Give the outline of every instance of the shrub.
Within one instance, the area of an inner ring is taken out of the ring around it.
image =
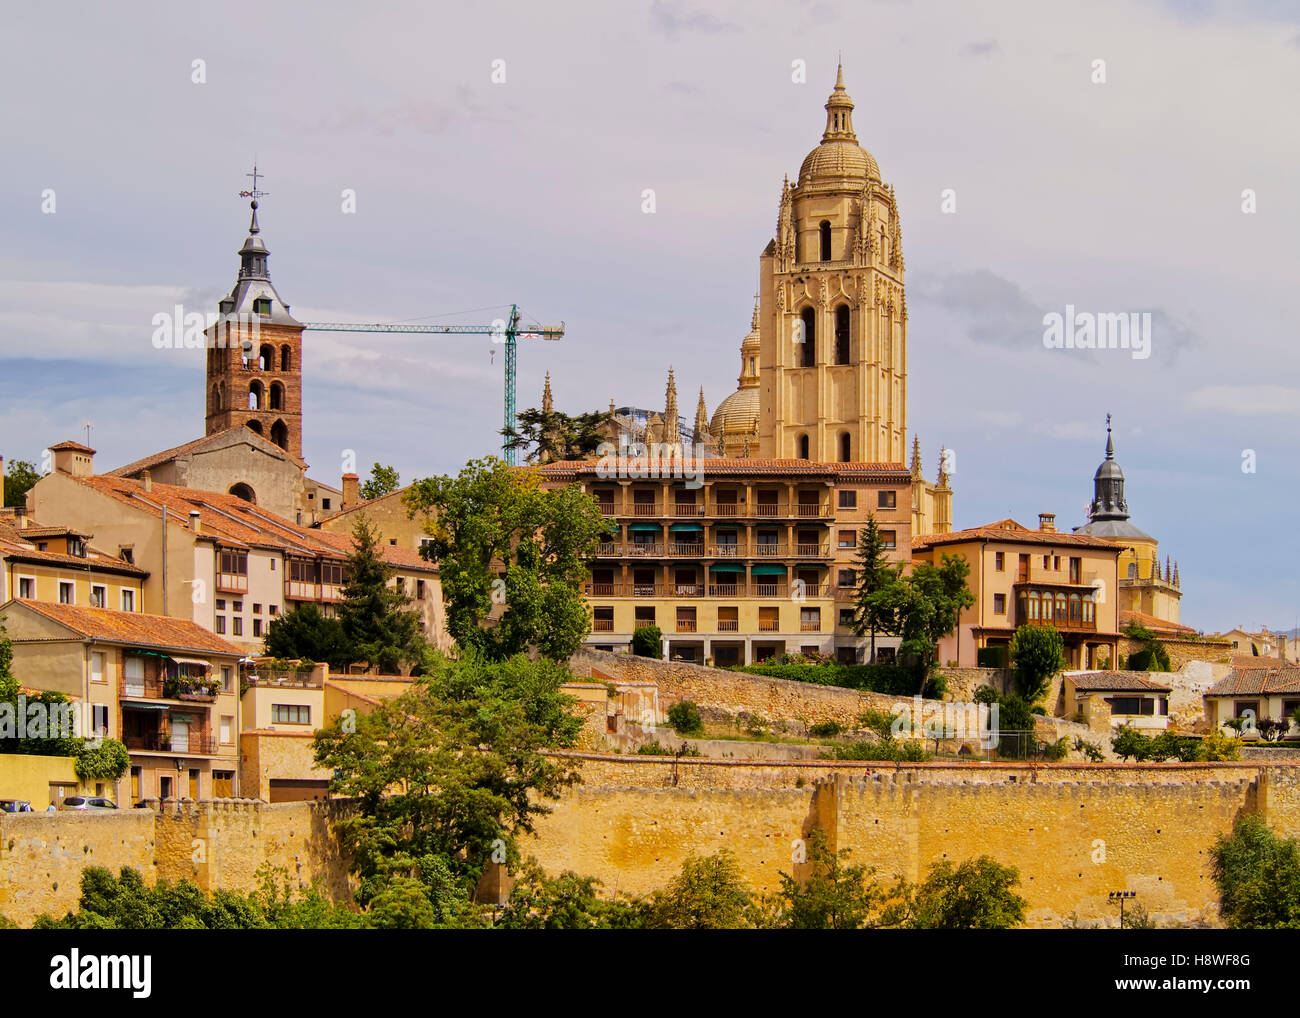
[[[1044,754],[1045,759],[1052,762],[1058,762],[1065,759],[1069,751],[1069,742],[1068,737],[1063,737],[1055,742],[1047,742]]]
[[[1075,751],[1082,753],[1092,762],[1101,762],[1104,758],[1104,753],[1100,746],[1094,743],[1086,741],[1080,737],[1076,737],[1074,741],[1074,747]]]
[[[858,722],[864,728],[874,732],[883,739],[892,739],[892,726],[896,716],[888,712],[872,708],[868,708],[859,715]]]
[[[998,750],[999,756],[1011,759],[1026,759],[1031,755],[1036,744],[1034,716],[1028,703],[1018,695],[999,699],[999,736]]]
[[[661,659],[663,655],[662,648],[662,633],[658,626],[649,623],[649,625],[639,626],[634,630],[631,643],[631,648],[634,655],[650,658]]]
[[[948,689],[947,678],[941,675],[934,675],[927,682],[923,690],[922,695],[926,698],[938,700],[943,698]]]
[[[1007,649],[1006,645],[977,648],[977,666],[992,668],[1007,668]]]
[[[917,685],[915,673],[897,664],[862,664],[848,665],[835,663],[813,664],[784,664],[765,663],[745,666],[735,666],[732,670],[771,677],[822,685],[837,686],[911,697],[916,691]]]
[[[126,773],[130,766],[130,757],[125,745],[116,739],[106,738],[97,746],[84,743],[74,762],[74,770],[77,776],[84,781],[93,780],[117,781]]]
[[[928,760],[931,756],[919,741],[910,740],[900,741],[885,740],[877,743],[860,742],[830,747],[822,758],[841,760],[919,762]]]
[[[1204,751],[1203,759],[1210,761],[1236,761],[1241,759],[1241,749],[1242,743],[1240,739],[1227,736],[1221,729],[1215,729],[1201,741]]]
[[[808,730],[810,735],[814,737],[824,738],[837,736],[843,732],[843,728],[838,722],[832,721],[827,721],[810,726]]]
[[[1112,750],[1126,762],[1131,758],[1139,762],[1148,759],[1152,752],[1151,739],[1126,724],[1117,729],[1112,738]]]
[[[682,700],[668,709],[667,716],[669,723],[678,734],[684,736],[697,735],[703,733],[703,723],[697,705],[691,700]]]
[[[982,686],[975,690],[973,697],[974,702],[987,705],[998,703],[1000,699],[1000,695],[997,690],[990,686]]]

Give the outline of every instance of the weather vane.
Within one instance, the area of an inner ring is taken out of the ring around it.
[[[248,197],[255,200],[270,194],[258,189],[258,177],[262,176],[259,172],[255,163],[252,172],[245,175],[252,178],[253,185],[251,190],[242,190],[238,193],[240,197]]]

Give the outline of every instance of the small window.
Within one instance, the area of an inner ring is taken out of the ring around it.
[[[243,635],[243,622],[242,617],[235,616],[232,620],[232,635],[239,636]]]
[[[855,570],[849,569],[840,569],[838,572],[838,585],[842,588],[854,587],[856,580],[856,574]]]
[[[253,603],[252,610],[253,614],[262,614],[262,607],[261,603]]]
[[[58,589],[59,593],[59,603],[66,604],[75,604],[75,588],[73,582],[60,581]]]
[[[389,542],[390,546],[396,546],[397,544],[397,540],[390,537]]]
[[[108,717],[109,709],[107,704],[94,704],[92,707],[92,724],[94,733],[98,735],[106,735],[108,731]]]
[[[325,511],[329,511],[331,508],[331,499],[325,496],[322,500],[322,509]]]
[[[879,533],[884,548],[891,550],[897,548],[897,535],[895,530],[880,530]]]
[[[129,564],[133,564],[133,546],[121,546],[119,549],[119,556],[122,561]]]
[[[226,617],[221,615],[215,616],[215,632],[219,635],[223,635],[227,632],[226,625]]]
[[[819,225],[820,261],[831,261],[831,227],[829,221],[822,220]]]
[[[253,313],[259,315],[270,316],[272,309],[272,301],[268,298],[256,298],[253,303]]]
[[[852,530],[838,530],[837,548],[842,549],[851,549],[856,547],[856,532]]]
[[[242,600],[234,600],[232,603],[232,611],[237,612],[243,612],[243,604]]]
[[[850,608],[841,608],[839,611],[839,625],[845,627],[852,627],[854,624],[854,611]]]
[[[416,598],[422,600],[425,598],[425,581],[422,579],[416,579]]]
[[[269,615],[273,617],[278,616],[278,605],[272,604],[269,607]],[[274,565],[274,561],[272,564]]]
[[[261,637],[262,633],[263,619],[257,618],[253,620],[252,636],[257,637]]]
[[[218,598],[215,602],[215,607],[217,611],[226,611],[226,600]]]
[[[808,435],[800,435],[798,442],[799,449],[798,458],[805,460],[810,459],[810,440]]]
[[[223,745],[229,745],[233,744],[233,736],[234,720],[233,716],[226,715],[222,715],[220,719],[219,731],[220,735],[220,743]]]
[[[90,656],[90,678],[92,682],[101,683],[106,681],[105,670],[105,654],[101,652],[92,652]]]
[[[134,590],[129,589],[125,589],[120,592],[121,602],[121,610],[125,612],[135,612],[135,605]]]
[[[838,506],[842,509],[857,509],[857,492],[854,490],[841,490],[838,494]]]
[[[221,687],[223,692],[228,693],[233,691],[232,680],[233,682],[231,666],[222,666],[220,671],[221,675]]]
[[[272,721],[278,724],[298,724],[307,725],[311,723],[309,705],[282,704],[273,704],[272,708],[273,712]]]
[[[993,613],[999,615],[1005,615],[1007,599],[1005,593],[995,593],[993,597]]]
[[[995,571],[1005,571],[1005,552],[996,552],[994,565]]]
[[[25,599],[33,599],[35,595],[35,583],[34,578],[26,577],[21,577],[18,581],[18,598]]]
[[[90,591],[90,606],[98,608],[105,608],[107,604],[107,587],[103,585],[92,585]]]
[[[894,490],[881,490],[877,492],[877,508],[896,508],[897,502],[896,497],[898,493]]]

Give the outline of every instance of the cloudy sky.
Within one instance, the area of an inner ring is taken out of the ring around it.
[[[101,470],[202,434],[203,354],[153,349],[151,318],[175,305],[210,311],[233,284],[249,215],[238,193],[255,158],[265,176],[262,224],[276,287],[301,320],[489,322],[515,301],[532,320],[567,324],[563,342],[520,344],[519,406],[535,405],[548,369],[559,408],[574,412],[620,402],[660,408],[671,363],[688,415],[702,384],[710,410],[734,388],[762,250],[774,231],[780,183],[818,142],[840,50],[858,134],[900,197],[909,302],[909,429],[920,433],[931,477],[941,443],[954,449],[957,526],[1056,511],[1059,526],[1082,524],[1110,411],[1134,520],[1181,563],[1184,622],[1206,629],[1297,622],[1300,381],[1296,328],[1300,62],[1300,16],[1293,2],[906,3],[736,2],[287,4],[239,3],[10,6],[4,20],[3,177],[0,181],[0,454],[36,461],[49,443],[90,433]],[[485,337],[400,337],[307,333],[305,453],[314,476],[337,483],[344,450],[397,466],[404,480],[452,469],[494,449],[501,416],[501,358]],[[1151,313],[1151,354],[1045,349],[1043,315],[1078,311]],[[656,213],[641,212],[644,189],[655,189]],[[941,211],[944,189],[955,191],[956,213]],[[792,81],[794,61],[806,61],[807,83]],[[355,213],[342,212],[344,189],[355,192]]]

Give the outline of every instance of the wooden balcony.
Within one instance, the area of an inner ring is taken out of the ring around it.
[[[640,598],[721,598],[729,599],[746,598],[787,599],[793,596],[791,583],[783,580],[779,583],[635,583],[588,583],[583,586],[586,597],[605,598],[631,597]],[[830,598],[835,596],[830,584],[805,584],[803,598]]]
[[[248,591],[248,578],[246,574],[228,573],[218,572],[215,581],[216,590],[224,592],[243,593]]]
[[[739,628],[738,620],[733,619],[727,620],[720,619],[717,623],[717,630],[720,632],[738,632]]]

